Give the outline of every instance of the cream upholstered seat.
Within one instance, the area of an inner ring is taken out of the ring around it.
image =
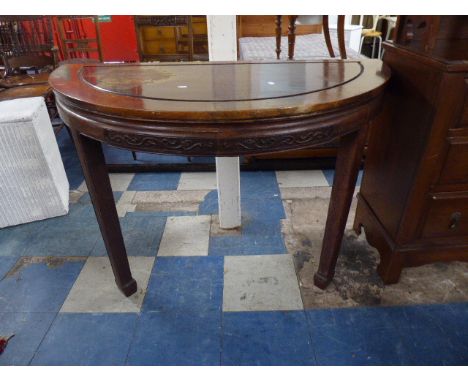
[[[276,60],[275,45],[276,47],[275,37],[244,37],[239,39],[239,51],[241,60]],[[296,36],[294,59],[298,60],[311,59],[331,59],[327,49],[325,41],[321,33]],[[288,45],[288,41],[285,35],[281,40],[281,59],[287,59]],[[347,53],[348,59],[356,59],[361,58],[359,53],[351,49],[347,48]],[[340,51],[337,46],[333,46],[336,53]],[[331,40],[336,42],[336,37]],[[336,58],[340,58],[339,53]]]

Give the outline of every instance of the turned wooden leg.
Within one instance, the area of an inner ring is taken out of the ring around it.
[[[362,157],[367,128],[363,127],[359,132],[353,133],[345,136],[341,138],[336,164],[334,180],[328,212],[321,253],[318,271],[314,276],[314,284],[323,290],[331,281],[334,275],[335,267],[339,253],[353,195]]]
[[[96,216],[107,251],[118,288],[127,296],[134,294],[137,290],[137,286],[136,281],[132,278],[117,212],[103,153],[101,143],[92,139],[86,137],[71,129],[74,141],[85,177],[86,182],[94,208]]]
[[[282,16],[278,15],[277,17],[276,15],[276,27],[275,31],[276,37],[276,55],[278,60],[280,59],[281,49],[282,26]]]
[[[294,15],[295,16],[289,16],[288,37],[288,58],[289,60],[293,60],[294,56],[295,44],[295,39],[296,21],[298,16]]]

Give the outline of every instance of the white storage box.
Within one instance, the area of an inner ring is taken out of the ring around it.
[[[0,228],[67,214],[69,202],[69,185],[54,133],[43,97],[17,99],[0,102]]]

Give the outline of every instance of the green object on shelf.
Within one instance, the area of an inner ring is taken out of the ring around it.
[[[106,16],[98,16],[98,22],[111,22],[112,20],[112,16],[108,15],[104,15]]]

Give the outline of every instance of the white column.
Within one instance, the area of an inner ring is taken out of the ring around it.
[[[218,196],[219,219],[221,228],[228,229],[241,226],[240,187],[240,178],[239,157],[216,157],[216,164]],[[210,61],[237,61],[236,21],[236,16],[207,16],[209,57]]]

